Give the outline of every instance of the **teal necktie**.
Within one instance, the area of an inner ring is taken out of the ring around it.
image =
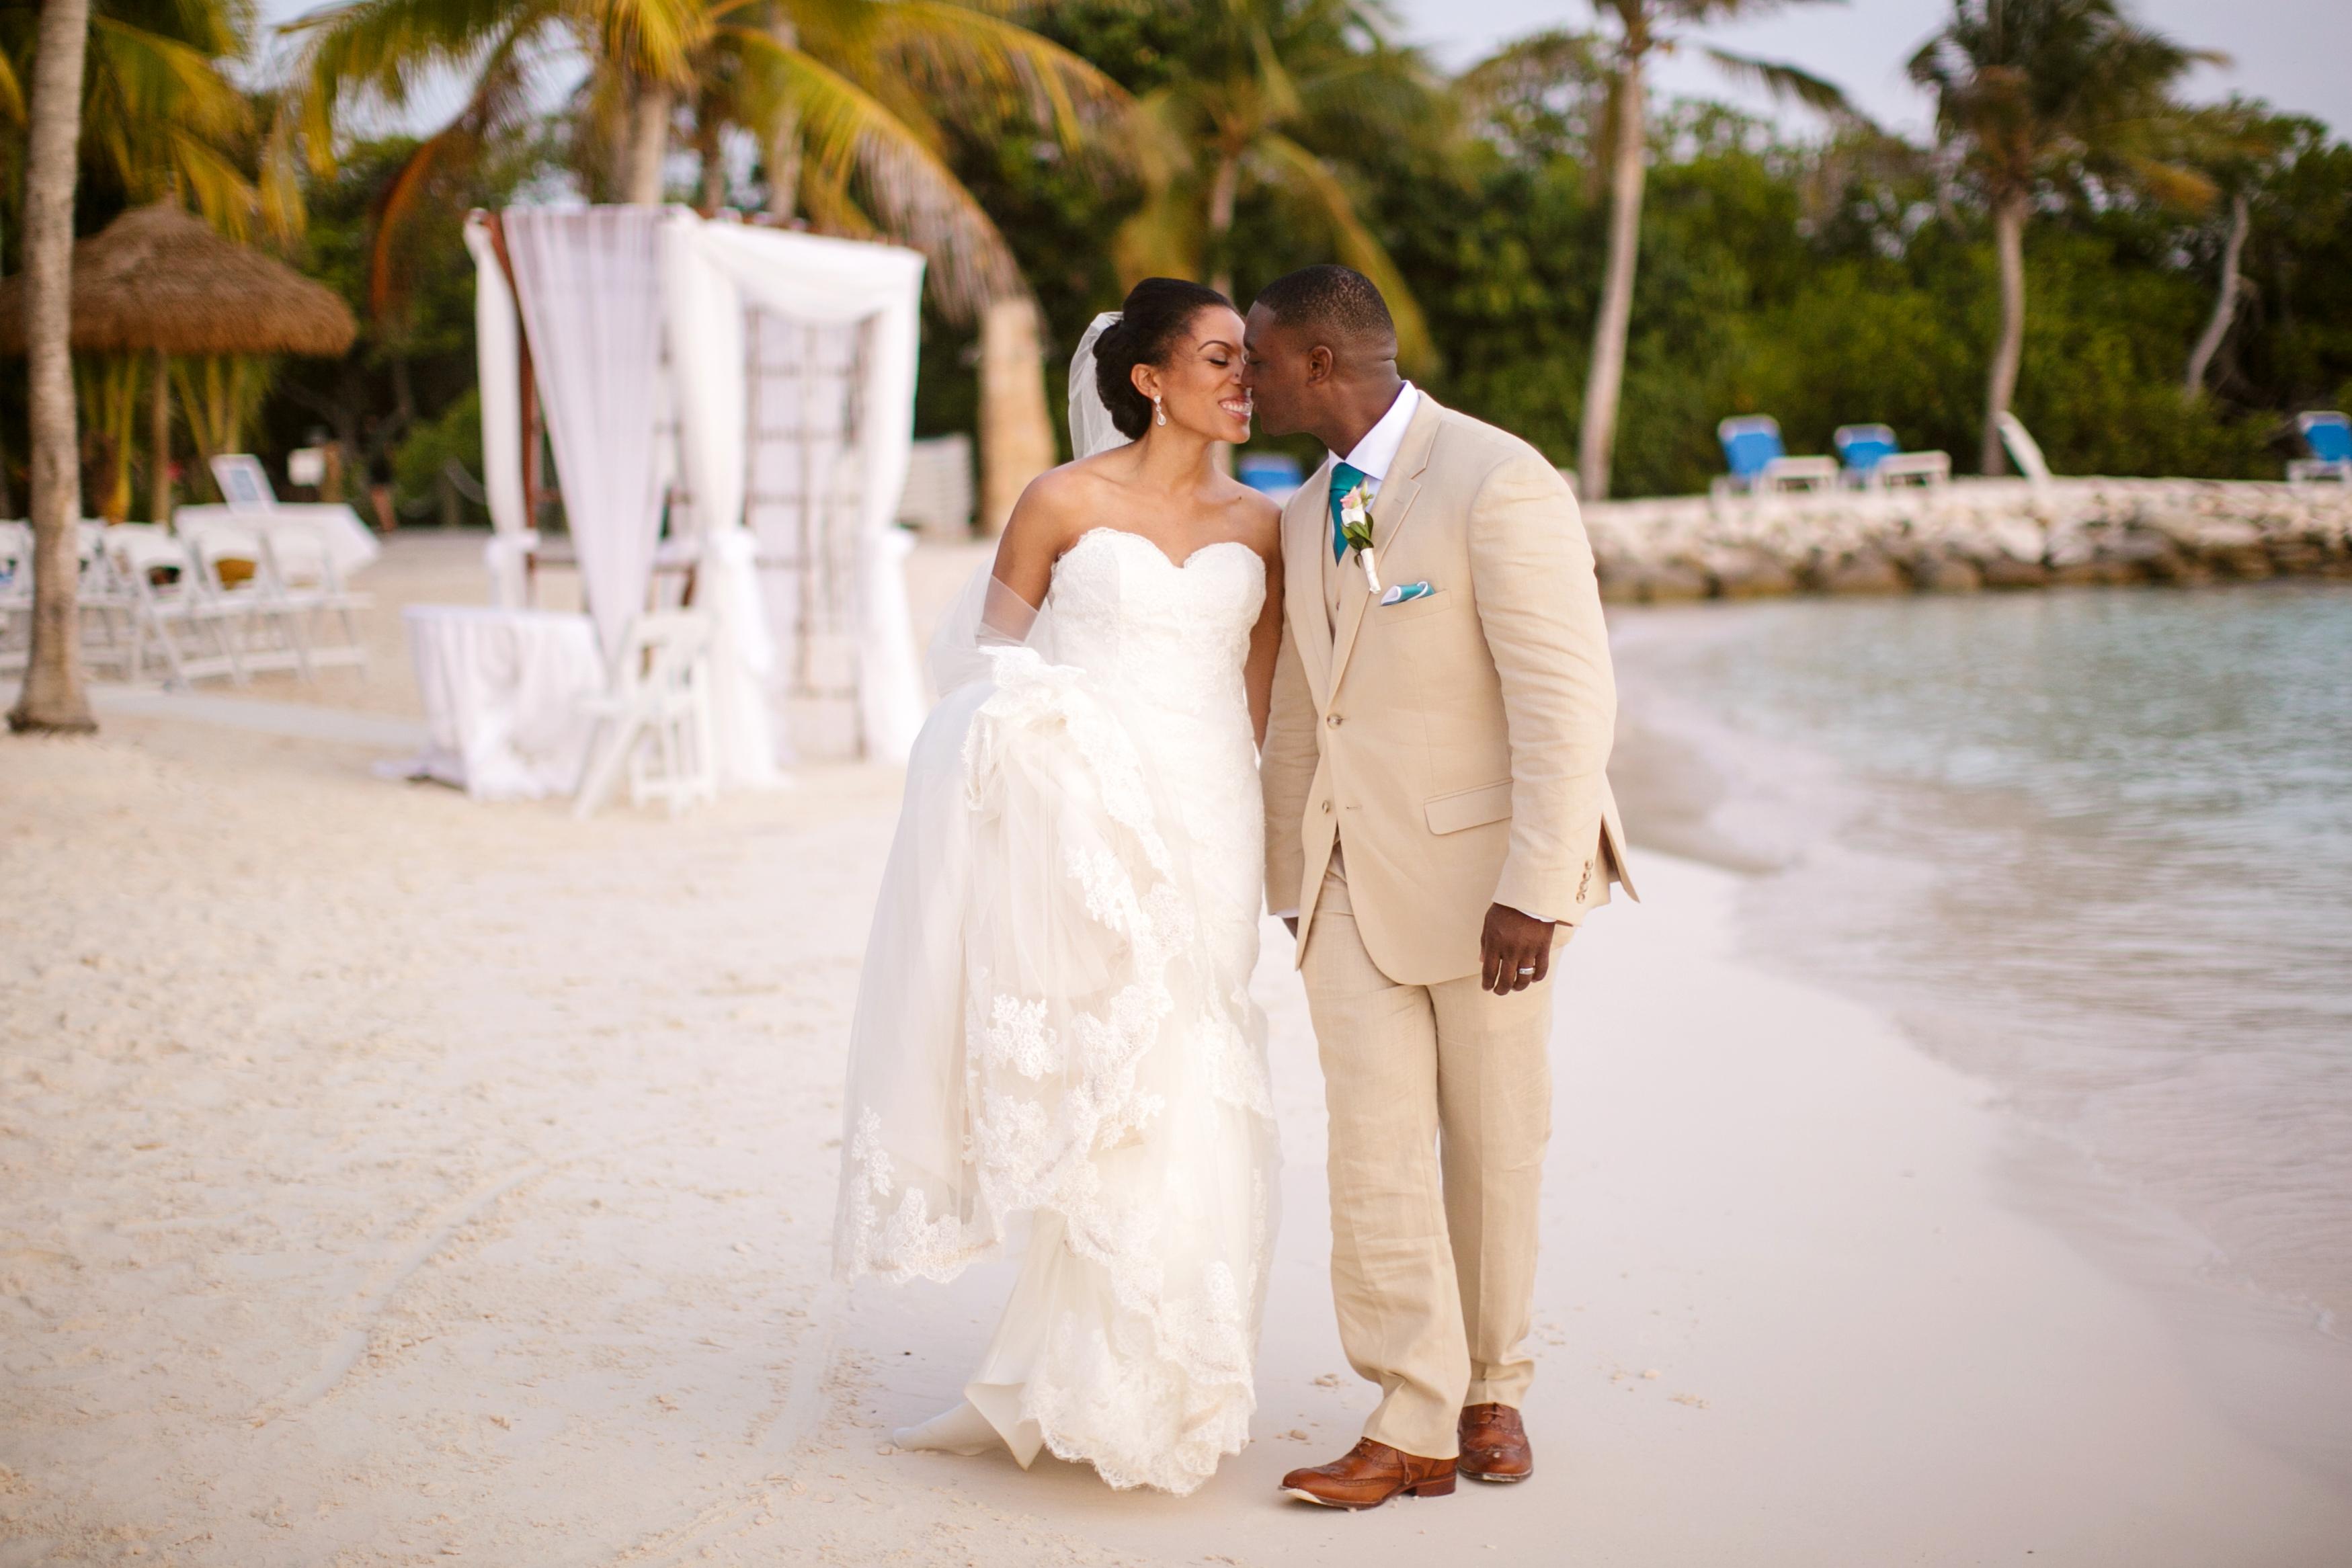
[[[1329,503],[1335,562],[1344,559],[1348,546],[1344,534],[1341,509],[1342,497],[1369,476],[1344,461],[1334,464],[1329,481]]]

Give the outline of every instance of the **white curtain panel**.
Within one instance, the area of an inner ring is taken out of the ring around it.
[[[693,235],[698,258],[713,273],[730,278],[740,299],[788,319],[817,324],[865,324],[868,332],[860,433],[858,686],[862,719],[869,753],[881,760],[904,761],[925,715],[923,687],[907,601],[902,561],[908,542],[893,526],[910,462],[919,304],[924,262],[919,253],[895,247],[696,219],[681,213],[675,221]],[[743,351],[739,309],[730,365],[739,455],[735,468],[735,519],[740,517]]]
[[[608,654],[646,602],[659,525],[662,492],[655,434],[664,311],[657,239],[664,211],[654,207],[598,207],[583,209],[509,209],[503,225],[575,551],[591,614]]]
[[[485,552],[496,604],[508,609],[521,609],[526,599],[524,556],[532,539],[523,486],[520,386],[520,327],[514,298],[490,235],[486,214],[476,211],[466,219],[463,236],[477,266],[476,317],[479,398],[483,429],[484,486],[495,535]]]
[[[704,225],[690,210],[672,209],[660,234],[664,294],[668,320],[671,377],[678,404],[680,456],[700,531],[698,600],[719,622],[712,666],[717,754],[722,785],[736,788],[767,787],[780,781],[777,740],[767,693],[776,664],[776,647],[760,595],[755,540],[744,522],[747,461],[746,337],[743,302],[731,276],[706,260],[699,239]]]

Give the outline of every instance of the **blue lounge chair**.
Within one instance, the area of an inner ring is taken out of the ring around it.
[[[1842,476],[1846,484],[1857,488],[1882,488],[1906,483],[1933,486],[1949,482],[1950,458],[1944,452],[1903,453],[1891,428],[1882,423],[1845,425],[1834,432],[1833,441],[1844,466]]]
[[[1718,496],[1740,489],[1750,493],[1769,493],[1787,488],[1825,489],[1836,480],[1839,472],[1836,461],[1825,456],[1790,456],[1785,454],[1777,421],[1769,415],[1730,416],[1719,422],[1717,431],[1728,472],[1714,480],[1711,489]]]
[[[2340,411],[2302,413],[2297,419],[2298,429],[2309,455],[2308,458],[2289,461],[2286,476],[2291,483],[2317,478],[2332,478],[2340,483],[2352,484],[2352,420]]]

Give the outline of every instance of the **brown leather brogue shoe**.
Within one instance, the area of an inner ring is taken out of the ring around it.
[[[1282,1479],[1282,1490],[1295,1499],[1321,1506],[1350,1510],[1377,1508],[1402,1492],[1420,1497],[1445,1496],[1454,1491],[1456,1463],[1453,1458],[1430,1458],[1408,1454],[1374,1440],[1364,1437],[1342,1458],[1326,1465],[1292,1471]]]
[[[1531,1450],[1518,1410],[1501,1403],[1486,1403],[1465,1406],[1459,1420],[1460,1473],[1486,1482],[1512,1483],[1528,1479],[1533,1469]]]

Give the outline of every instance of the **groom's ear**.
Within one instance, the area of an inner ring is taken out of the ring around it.
[[[1321,384],[1330,380],[1336,361],[1336,356],[1328,346],[1318,343],[1311,347],[1306,353],[1306,382],[1309,386]]]

